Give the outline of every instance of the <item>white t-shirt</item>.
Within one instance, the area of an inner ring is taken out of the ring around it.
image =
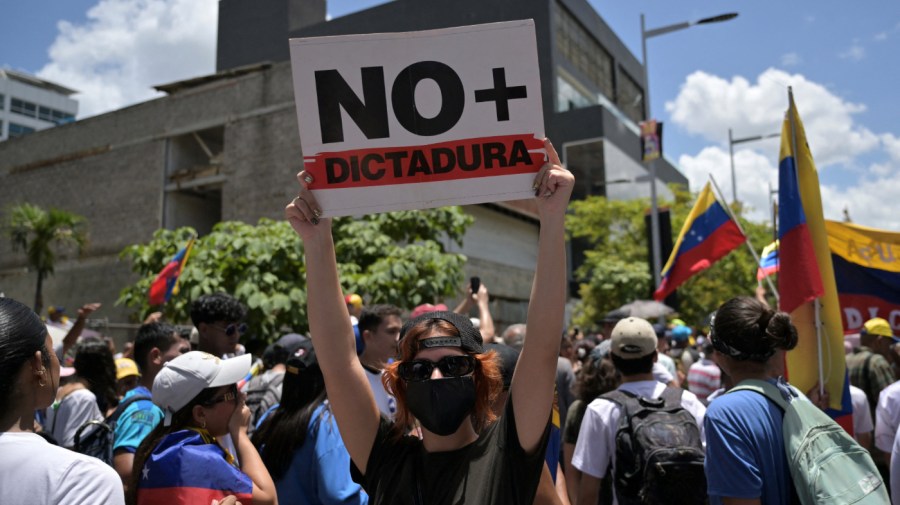
[[[891,454],[890,472],[890,488],[893,492],[891,494],[891,501],[892,505],[900,505],[900,492],[894,491],[900,489],[900,433],[899,431],[893,442]]]
[[[665,353],[660,352],[656,355],[658,356],[657,363],[662,365],[669,373],[673,378],[677,377],[677,368],[675,364],[673,359]]]
[[[77,389],[65,396],[61,402],[47,409],[47,416],[45,430],[52,435],[61,446],[67,448],[73,448],[75,434],[79,427],[86,422],[94,420],[103,420],[104,416],[100,411],[94,394],[89,389]]]
[[[894,444],[894,438],[900,424],[900,381],[897,381],[885,388],[879,395],[878,403],[876,408],[875,431],[875,446],[880,450],[884,452],[891,452]]]
[[[853,411],[853,420],[854,436],[861,434],[872,432],[874,427],[868,400],[864,391],[857,387],[850,385],[851,400]]]
[[[383,371],[374,371],[368,367],[364,366],[365,371],[375,398],[376,403],[380,411],[390,419],[393,419],[396,412],[396,401],[394,397],[387,393],[381,380]]]
[[[84,505],[99,504],[124,505],[124,493],[121,480],[116,472],[98,459],[80,454],[51,444],[40,436],[33,433],[18,432],[12,433],[0,433],[0,501],[5,504],[57,504],[68,503]]]
[[[601,398],[596,398],[587,407],[579,433],[572,461],[573,466],[584,473],[599,479],[604,477],[610,464],[615,468],[615,437],[621,415],[621,408],[614,402]],[[654,381],[625,382],[617,388],[643,397],[658,398],[666,388],[665,384]],[[705,446],[705,435],[703,424],[706,408],[694,394],[683,390],[681,401],[683,407],[694,416],[700,429],[701,439]]]

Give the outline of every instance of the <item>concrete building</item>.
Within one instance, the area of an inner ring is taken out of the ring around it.
[[[114,320],[126,320],[126,310],[112,305],[122,287],[134,279],[128,267],[117,256],[129,244],[148,241],[155,229],[192,225],[204,234],[219,220],[257,221],[260,217],[281,218],[283,206],[294,194],[293,178],[302,162],[288,57],[287,37],[415,30],[528,18],[535,19],[541,72],[546,130],[579,180],[575,198],[598,194],[620,199],[649,195],[648,183],[612,184],[608,182],[645,176],[636,124],[641,118],[643,91],[641,65],[585,0],[436,0],[425,3],[408,0],[398,0],[326,22],[324,0],[220,0],[217,74],[159,86],[168,96],[0,144],[0,203],[28,202],[70,210],[86,216],[90,224],[91,244],[87,257],[63,259],[45,286],[45,301],[73,307],[95,299],[105,302],[104,314]],[[462,250],[468,257],[467,274],[480,276],[491,290],[498,327],[523,320],[536,258],[537,220],[531,202],[510,202],[465,207],[476,219]],[[26,272],[23,255],[13,255],[6,240],[0,243],[0,292],[27,301],[33,296],[34,274]],[[662,182],[688,183],[669,163],[661,163],[657,171]],[[576,263],[580,254],[576,243],[573,254]]]
[[[76,91],[52,82],[44,80],[28,74],[7,69],[0,69],[0,141],[21,136],[65,123],[73,121],[78,110],[78,102],[71,97]]]

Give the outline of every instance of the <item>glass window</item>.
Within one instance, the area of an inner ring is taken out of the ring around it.
[[[30,127],[25,126],[14,123],[9,123],[9,133],[8,137],[13,138],[20,137],[27,134],[32,133],[36,130]]]
[[[30,117],[37,117],[37,105],[33,103],[18,99],[12,97],[10,110],[15,113],[21,114]]]
[[[564,8],[561,4],[557,3],[557,14],[555,21],[556,45],[559,52],[570,62],[573,67],[590,80],[590,83],[596,86],[602,94],[611,99],[615,96],[613,77],[613,59],[609,52],[579,23],[577,19]]]
[[[53,113],[56,112],[49,108],[42,106],[40,106],[38,110],[38,119],[46,121],[53,121]]]
[[[0,94],[0,110],[4,110],[5,108],[5,96],[2,94]],[[2,129],[0,129],[0,134],[2,134]]]
[[[560,112],[575,109],[586,107],[594,104],[592,100],[566,79],[559,74],[557,77],[557,106],[556,110]]]
[[[617,88],[616,104],[622,112],[634,122],[639,123],[643,118],[643,110],[644,106],[643,99],[643,91],[637,81],[632,78],[620,67],[618,76],[619,80]]]

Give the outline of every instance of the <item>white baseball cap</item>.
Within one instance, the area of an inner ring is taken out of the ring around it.
[[[164,426],[169,426],[175,413],[188,404],[205,389],[235,384],[246,376],[250,371],[252,363],[252,356],[248,354],[225,360],[201,351],[192,351],[181,355],[166,363],[154,379],[152,390],[152,399],[165,413]]]

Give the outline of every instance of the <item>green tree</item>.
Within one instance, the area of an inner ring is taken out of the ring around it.
[[[169,320],[188,322],[190,302],[203,294],[220,291],[232,294],[248,307],[247,321],[252,333],[271,340],[285,329],[304,332],[308,329],[306,311],[307,294],[302,242],[286,221],[261,220],[256,226],[238,222],[223,222],[216,225],[210,234],[196,240],[185,268],[179,279],[179,291],[161,308],[148,306],[149,287],[156,275],[194,233],[193,229],[158,230],[149,243],[129,246],[122,253],[122,257],[130,260],[140,280],[122,290],[118,303],[137,309],[142,317],[154,310],[162,310]],[[368,303],[391,303],[404,308],[452,296],[462,282],[465,256],[448,252],[443,245],[452,242],[461,245],[464,233],[473,220],[456,207],[423,211],[407,211],[372,215],[357,219],[339,218],[334,220],[333,229],[338,265],[345,292],[360,293]]]
[[[567,228],[571,238],[582,240],[588,245],[585,261],[575,273],[581,299],[574,313],[575,323],[589,328],[605,313],[635,299],[648,299],[651,292],[652,276],[647,266],[649,248],[644,217],[649,204],[647,199],[624,201],[611,201],[603,197],[590,197],[571,204],[571,212],[567,219]],[[679,315],[690,324],[701,325],[709,313],[729,298],[741,294],[752,295],[757,285],[755,275],[757,266],[748,249],[742,245],[708,269],[690,279],[679,287]],[[660,202],[660,206],[670,208],[674,241],[698,196],[673,186],[674,200]],[[758,250],[772,241],[771,228],[766,224],[755,223],[739,217],[740,224]]]
[[[53,274],[56,260],[55,249],[65,249],[74,247],[81,255],[87,242],[86,221],[82,216],[62,210],[52,208],[47,210],[35,205],[25,203],[9,208],[6,225],[14,251],[25,251],[29,267],[37,272],[37,281],[34,306],[35,312],[41,313],[43,306],[43,296],[42,291],[44,279]]]

